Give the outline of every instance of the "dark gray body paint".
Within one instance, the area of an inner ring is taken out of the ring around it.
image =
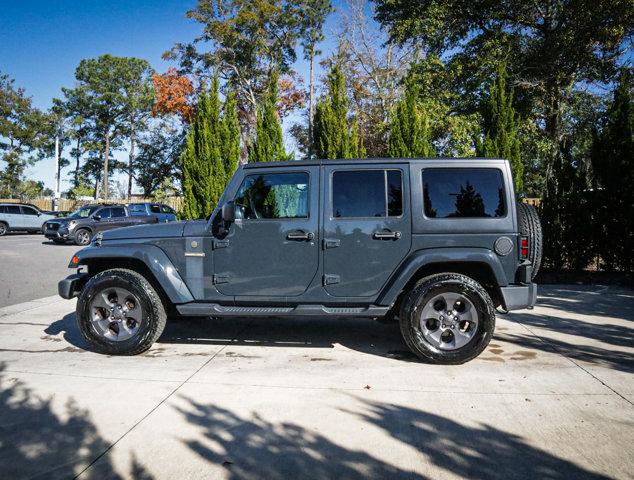
[[[121,229],[105,232],[101,247],[92,246],[78,252],[82,265],[92,258],[137,258],[148,265],[169,298],[184,313],[192,315],[344,315],[377,316],[387,311],[410,278],[421,266],[451,262],[465,262],[491,269],[503,299],[513,308],[523,308],[534,304],[536,285],[516,284],[515,278],[520,264],[517,253],[518,231],[512,179],[508,161],[486,159],[450,159],[384,160],[368,160],[279,162],[273,164],[249,164],[237,170],[208,221],[181,222]],[[430,219],[423,215],[422,170],[432,168],[484,167],[500,169],[504,180],[508,214],[502,218],[455,219]],[[310,216],[306,219],[238,220],[230,226],[228,234],[221,235],[214,231],[214,218],[220,214],[220,206],[233,199],[243,178],[254,172],[308,172],[310,176]],[[385,169],[402,169],[403,177],[403,215],[399,218],[341,219],[332,218],[330,187],[331,172],[338,169]],[[516,246],[510,254],[501,257],[494,252],[494,243],[501,236],[510,237]],[[287,240],[286,235],[296,229],[315,233],[311,241],[300,242]],[[398,241],[373,239],[371,234],[387,229],[402,232]],[[325,275],[339,276],[339,283],[324,285]],[[339,240],[339,247],[325,249],[325,240]]]

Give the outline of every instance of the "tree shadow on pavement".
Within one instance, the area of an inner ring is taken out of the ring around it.
[[[81,408],[71,396],[64,406],[63,414],[59,415],[54,412],[53,405],[54,398],[42,398],[36,395],[17,378],[13,378],[5,372],[5,365],[0,363],[0,476],[5,479],[15,480],[34,477],[50,479],[61,478],[72,478],[107,449],[109,445],[100,435],[92,421],[89,411]],[[117,479],[122,478],[114,469],[105,456],[101,458],[99,476],[93,477],[89,469],[82,478],[100,478]],[[145,470],[143,466],[133,460],[133,470],[141,472]],[[146,472],[147,479],[152,477]]]
[[[404,463],[402,455],[394,455],[401,460],[387,463],[368,452],[379,450],[380,446],[368,444],[367,451],[350,449],[334,442],[321,433],[290,422],[272,423],[254,412],[247,418],[213,404],[202,404],[183,397],[189,403],[179,410],[190,423],[200,428],[204,438],[182,440],[188,447],[207,462],[225,467],[230,478],[250,479],[325,478],[349,479],[364,478],[432,478],[410,470]],[[401,443],[404,451],[415,449],[419,455],[418,459],[407,464],[432,464],[454,477],[486,480],[493,479],[600,479],[609,478],[588,471],[573,463],[530,445],[520,437],[484,424],[469,427],[440,416],[411,408],[357,399],[363,402],[358,411],[341,410],[383,430],[387,435]],[[362,429],[349,432],[350,435],[363,435]],[[390,452],[394,445],[383,446]]]
[[[486,480],[495,478],[510,479],[604,479],[609,477],[591,472],[567,460],[559,458],[550,452],[532,446],[519,436],[482,423],[474,427],[463,425],[447,418],[412,408],[390,404],[362,400],[368,409],[366,413],[349,412],[382,429],[392,437],[419,450],[425,462],[430,462],[458,477],[476,480]]]

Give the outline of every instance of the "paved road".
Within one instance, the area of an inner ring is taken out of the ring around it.
[[[160,340],[148,353],[135,357],[109,357],[88,352],[74,325],[74,302],[53,297],[0,310],[0,477],[15,479],[28,478],[133,479],[285,478],[572,479],[632,478],[634,459],[634,291],[601,287],[543,287],[536,309],[499,317],[497,332],[489,348],[477,359],[462,366],[437,366],[415,362],[402,344],[397,326],[352,319],[275,320],[223,319],[171,322]]]
[[[57,294],[57,281],[71,273],[67,266],[70,259],[78,247],[69,245],[57,245],[50,242],[41,234],[10,234],[0,238],[0,307],[11,305]]]

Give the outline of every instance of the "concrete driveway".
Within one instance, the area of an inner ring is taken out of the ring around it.
[[[173,322],[150,352],[136,357],[109,357],[87,352],[74,326],[74,303],[53,297],[0,309],[0,478],[163,478],[167,479],[254,478],[466,478],[475,479],[546,478],[563,479],[634,478],[634,291],[602,287],[544,287],[536,309],[499,317],[496,335],[488,350],[467,365],[446,367],[415,362],[404,348],[397,327],[364,320],[209,320]]]

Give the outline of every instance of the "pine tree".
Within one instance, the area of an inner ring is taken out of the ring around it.
[[[293,156],[286,153],[284,148],[282,128],[277,111],[278,91],[278,84],[279,74],[274,71],[270,77],[268,90],[264,96],[262,103],[258,108],[256,122],[255,137],[250,145],[248,150],[250,163],[290,160]]]
[[[483,106],[483,114],[484,140],[477,145],[477,152],[478,156],[504,158],[510,161],[513,173],[515,188],[516,192],[521,192],[523,188],[524,166],[520,157],[520,144],[516,122],[516,115],[513,105],[513,90],[507,90],[506,84],[507,80],[506,65],[501,65],[498,69],[498,74],[490,89],[488,97]]]
[[[181,157],[183,175],[184,209],[183,213],[186,218],[193,219],[205,218],[210,215],[217,203],[224,189],[226,181],[226,176],[221,153],[221,130],[220,101],[218,95],[218,79],[214,78],[209,92],[202,90],[198,102],[197,111],[187,136],[185,149]]]
[[[426,115],[421,108],[419,100],[419,87],[414,76],[410,74],[405,81],[405,90],[403,99],[398,102],[392,114],[389,127],[388,148],[388,156],[394,158],[423,157],[433,157],[435,153],[431,140],[431,133]]]
[[[222,129],[222,140],[221,144],[222,150],[222,155],[227,182],[236,170],[240,160],[240,150],[241,134],[237,110],[237,103],[234,91],[228,91],[223,108]]]
[[[350,126],[348,119],[348,101],[346,91],[345,79],[339,64],[334,63],[327,77],[328,94],[318,102],[316,106],[313,128],[313,144],[317,157],[322,159],[357,158],[365,156],[365,150],[359,139],[357,122],[353,122]]]

